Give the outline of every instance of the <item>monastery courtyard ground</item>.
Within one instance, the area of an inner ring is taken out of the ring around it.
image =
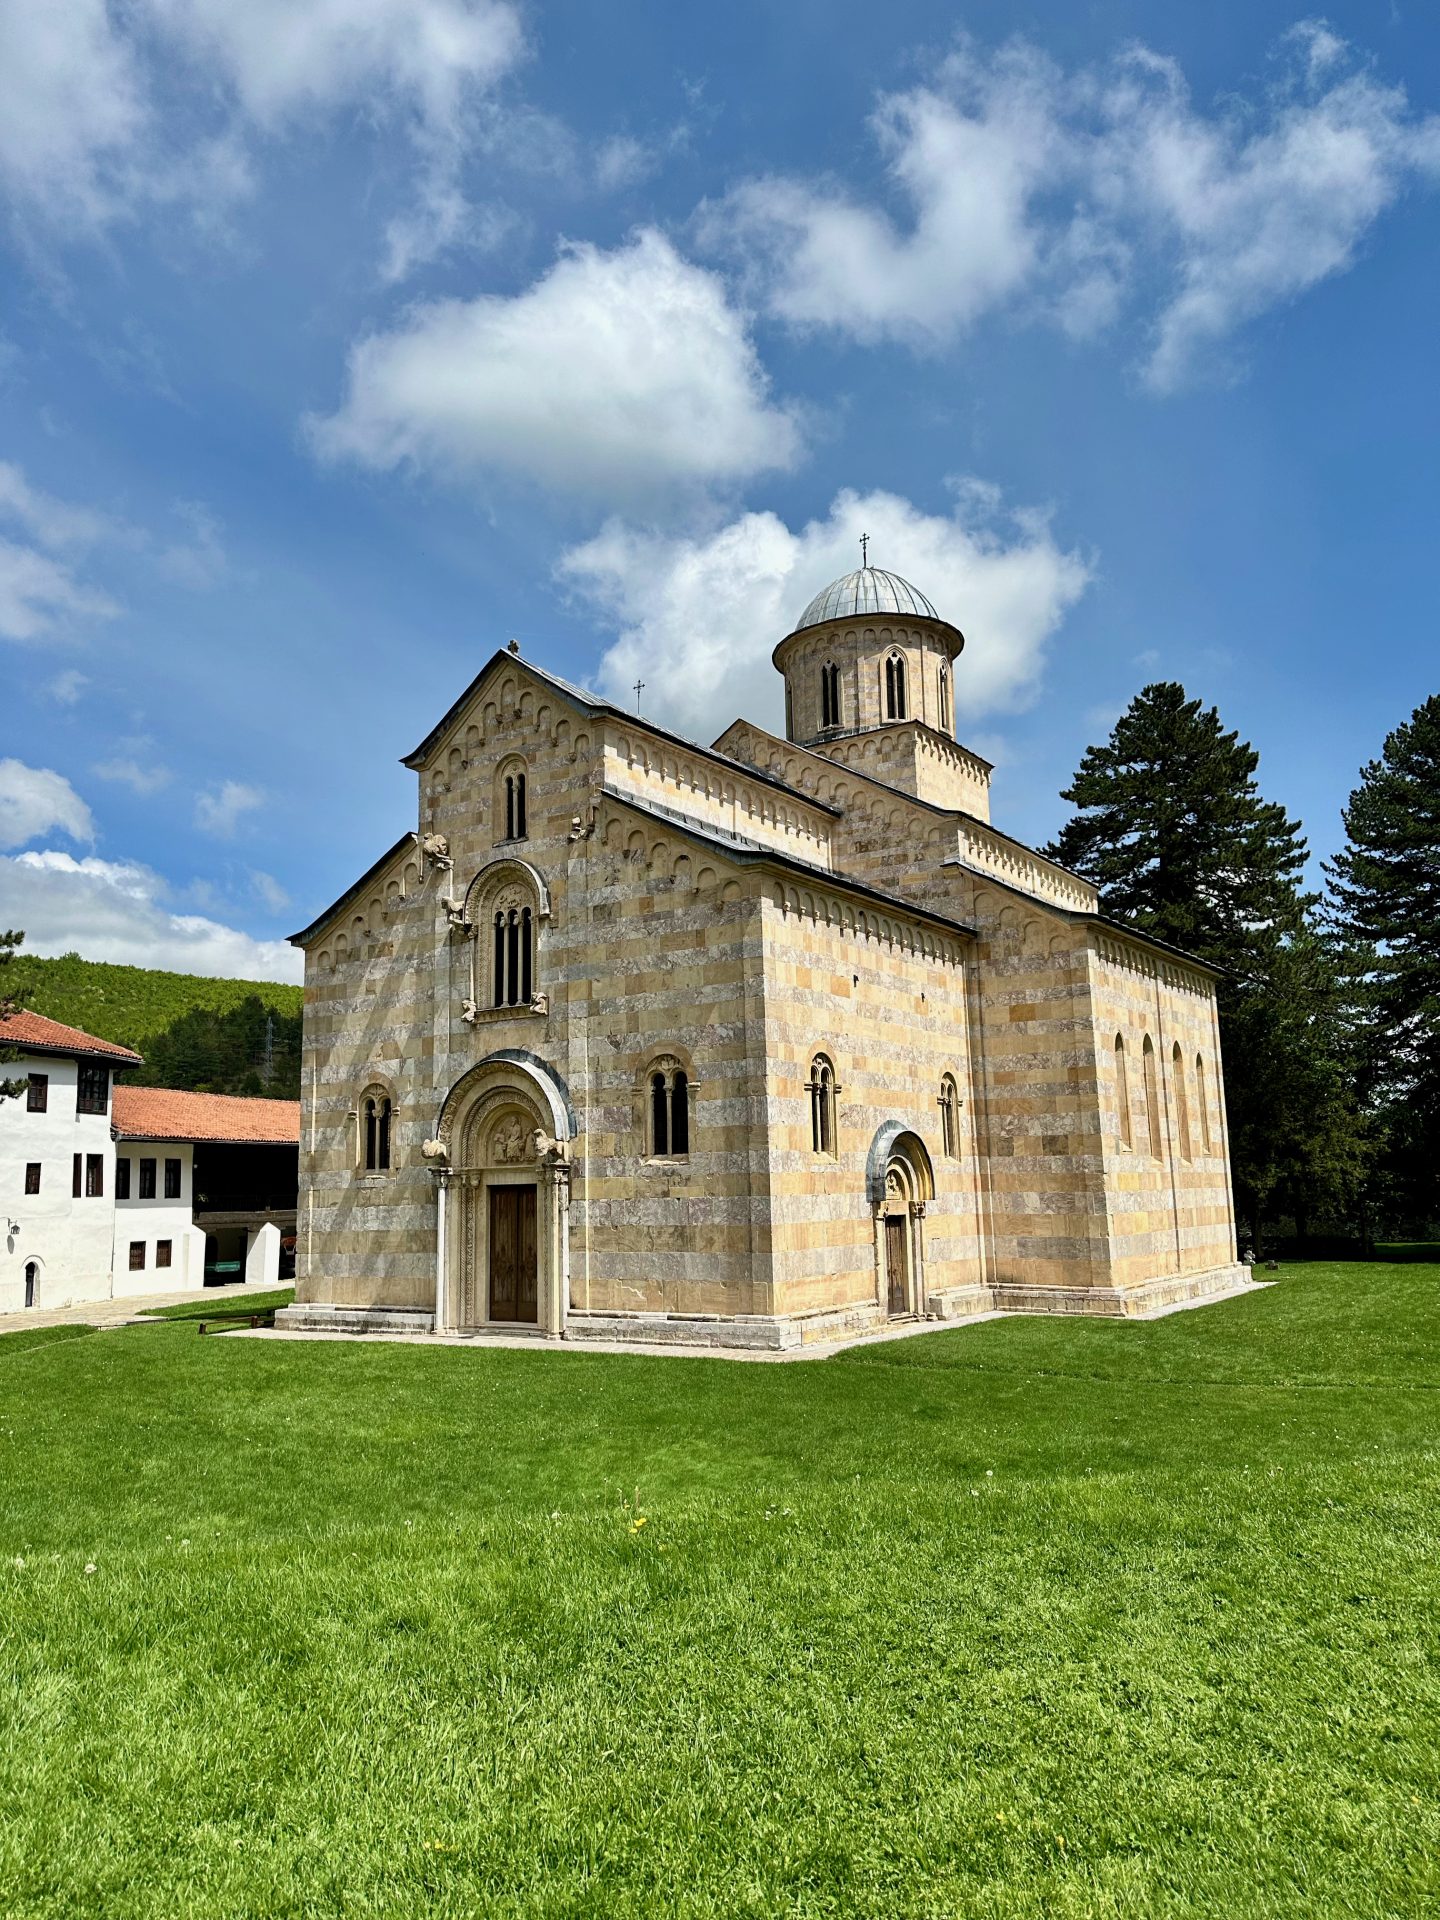
[[[1144,1325],[1005,1319],[798,1364],[196,1336],[196,1314],[99,1333],[66,1327],[0,1337],[0,1915],[460,1915],[1389,1916],[1440,1912],[1440,1267],[1400,1262],[1285,1268],[1274,1288]]]

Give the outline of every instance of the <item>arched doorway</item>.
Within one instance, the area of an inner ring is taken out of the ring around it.
[[[436,1137],[438,1220],[436,1330],[465,1331],[488,1327],[535,1328],[555,1335],[563,1331],[568,1281],[569,1142],[574,1130],[573,1115],[559,1077],[534,1057],[513,1053],[492,1055],[464,1076],[445,1100]]]
[[[876,1302],[887,1318],[909,1318],[924,1314],[926,1293],[924,1234],[925,1207],[934,1196],[934,1176],[929,1153],[919,1135],[892,1121],[878,1129],[867,1160],[867,1192],[875,1223]]]
[[[28,1309],[38,1306],[39,1274],[38,1262],[31,1261],[26,1263],[24,1270],[24,1306]]]

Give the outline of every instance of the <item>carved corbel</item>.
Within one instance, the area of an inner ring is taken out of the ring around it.
[[[461,1019],[468,1025],[474,1026],[479,1015],[479,1005],[474,999],[464,999],[462,1003]]]
[[[437,867],[449,870],[452,865],[447,838],[442,834],[431,832],[422,836],[420,844],[422,853],[428,862]]]

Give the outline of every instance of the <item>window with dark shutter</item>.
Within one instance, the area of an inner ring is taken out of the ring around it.
[[[38,1195],[41,1190],[41,1163],[26,1163],[24,1192],[28,1195]]]
[[[116,1163],[116,1199],[127,1201],[131,1199],[131,1160],[127,1157],[120,1157]]]
[[[104,1197],[104,1159],[102,1154],[87,1154],[85,1169],[85,1189],[86,1197]]]
[[[129,1267],[131,1271],[143,1270],[145,1266],[145,1242],[142,1240],[129,1242]]]
[[[48,1110],[48,1074],[31,1074],[28,1079],[27,1110],[31,1112],[43,1113]]]
[[[155,1158],[142,1157],[139,1161],[139,1196],[141,1200],[154,1199],[156,1195],[157,1162]]]
[[[165,1161],[164,1180],[164,1197],[169,1200],[180,1199],[182,1189],[182,1160],[177,1157],[167,1157]]]

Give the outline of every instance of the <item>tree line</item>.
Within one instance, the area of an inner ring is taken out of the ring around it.
[[[1302,878],[1308,851],[1301,824],[1259,793],[1257,752],[1175,681],[1143,687],[1102,745],[1089,747],[1063,797],[1074,811],[1045,853],[1098,887],[1103,912],[1190,952],[1219,970],[1218,995],[1233,1174],[1242,1233],[1256,1247],[1282,1221],[1304,1238],[1314,1231],[1352,1235],[1368,1245],[1378,1236],[1428,1238],[1440,1220],[1440,696],[1433,696],[1388,735],[1378,757],[1364,765],[1344,812],[1345,844],[1324,866],[1324,892],[1307,891]]]

